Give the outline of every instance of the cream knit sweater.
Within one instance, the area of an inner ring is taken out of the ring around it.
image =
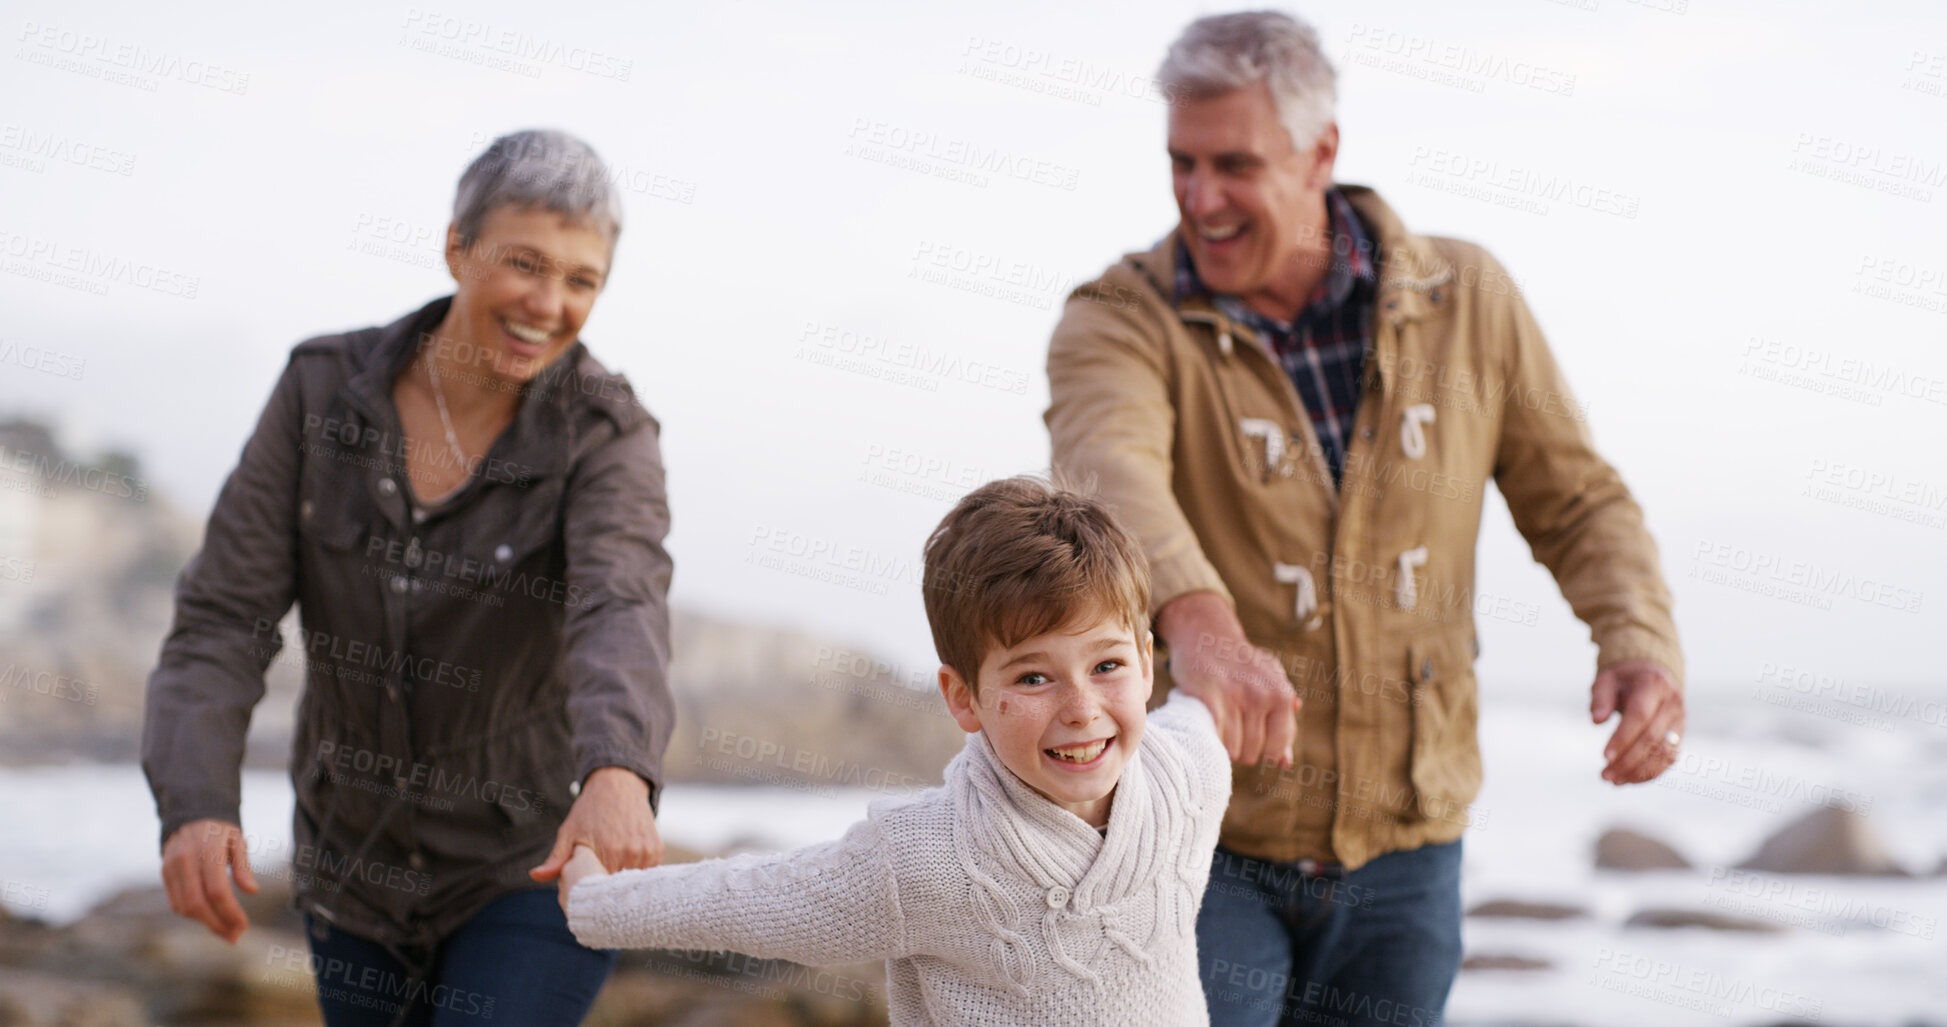
[[[1106,836],[1026,786],[1000,763],[983,733],[975,733],[947,767],[944,786],[910,799],[881,799],[842,839],[780,855],[749,855],[615,874],[583,881],[569,895],[569,926],[584,946],[724,950],[813,964],[887,960],[892,1024],[1034,1027],[1100,1027],[1104,1024],[1185,1027],[1207,1024],[1193,931],[1230,789],[1229,762],[1204,704],[1178,691],[1150,717],[1135,759],[1127,763],[1113,798]]]

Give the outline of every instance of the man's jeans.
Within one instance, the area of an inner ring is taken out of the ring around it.
[[[1308,861],[1277,863],[1251,859],[1218,847],[1197,925],[1202,981],[1213,1027],[1277,1027],[1281,1025],[1387,1025],[1391,1027],[1432,1027],[1443,1022],[1444,1006],[1461,959],[1459,883],[1461,844],[1457,841],[1379,856],[1351,873]]]

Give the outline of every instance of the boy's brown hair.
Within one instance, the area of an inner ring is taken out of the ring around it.
[[[1148,564],[1138,544],[1101,501],[1068,487],[1031,476],[1018,476],[987,483],[964,496],[925,543],[922,592],[939,659],[975,689],[979,668],[989,649],[1009,647],[1088,615],[1121,620],[1140,638],[1147,629],[1151,582]]]

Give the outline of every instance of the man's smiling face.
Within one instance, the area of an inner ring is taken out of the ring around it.
[[[1324,197],[1331,184],[1337,141],[1336,125],[1329,126],[1312,145],[1298,150],[1280,119],[1269,87],[1262,82],[1246,88],[1177,102],[1169,109],[1168,148],[1181,228],[1200,279],[1213,291],[1242,298],[1256,308],[1289,320],[1309,297],[1296,294],[1305,278],[1305,254],[1329,246],[1329,224]]]

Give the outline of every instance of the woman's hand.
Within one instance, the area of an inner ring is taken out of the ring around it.
[[[237,825],[214,819],[201,819],[181,826],[169,838],[163,848],[163,877],[172,912],[205,924],[210,931],[233,945],[250,923],[231,889],[231,877],[245,893],[256,894],[259,889],[250,867],[243,832]]]
[[[556,842],[547,860],[529,873],[537,882],[553,881],[560,874],[578,844],[589,847],[604,870],[640,869],[660,865],[664,849],[648,801],[648,784],[633,771],[619,767],[604,767],[590,773],[557,836]]]

